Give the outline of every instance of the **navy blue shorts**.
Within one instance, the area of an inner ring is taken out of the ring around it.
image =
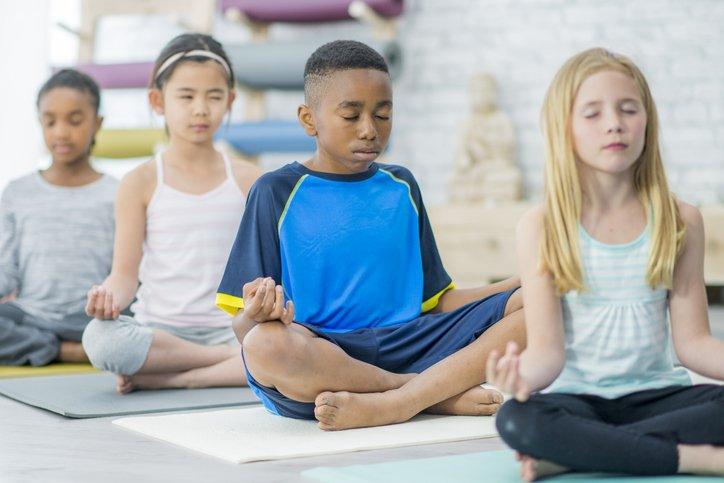
[[[324,333],[312,326],[300,323],[318,336],[336,344],[350,356],[394,373],[419,373],[443,359],[470,344],[486,330],[503,318],[508,299],[517,288],[464,305],[453,312],[426,314],[400,325],[362,329],[341,333]],[[259,384],[244,366],[249,387],[271,414],[300,419],[314,419],[314,403],[301,402],[290,399],[275,389]]]

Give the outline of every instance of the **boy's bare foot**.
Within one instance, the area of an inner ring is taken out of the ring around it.
[[[60,349],[57,358],[58,361],[63,362],[70,362],[77,363],[90,362],[80,342],[64,341],[60,343]]]
[[[433,414],[458,415],[485,416],[495,414],[498,410],[503,402],[503,397],[501,393],[493,389],[484,388],[480,386],[476,386],[461,394],[448,399],[430,407],[425,412]]]
[[[400,391],[392,390],[378,393],[326,392],[319,394],[315,400],[315,416],[319,422],[319,427],[324,430],[338,430],[362,427],[369,427],[400,423],[408,420],[417,414],[400,396]],[[482,388],[478,386],[447,400],[428,408],[427,412],[435,414],[462,415],[489,415],[495,413],[502,402],[502,395],[495,390]]]
[[[570,471],[568,468],[543,460],[538,460],[529,456],[517,453],[516,458],[520,463],[520,473],[522,481],[531,482],[543,478]]]
[[[688,473],[700,475],[724,475],[724,446],[700,445],[679,445],[679,473]]]
[[[338,430],[362,427],[371,427],[398,423],[406,421],[414,415],[395,399],[391,391],[379,393],[354,393],[343,391],[339,392],[324,392],[319,394],[315,400],[315,416],[319,423],[320,430]]]

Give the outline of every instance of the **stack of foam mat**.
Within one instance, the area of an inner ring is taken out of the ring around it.
[[[280,42],[268,41],[243,44],[226,44],[225,48],[231,60],[237,82],[247,89],[258,92],[266,90],[301,90],[303,86],[303,72],[306,59],[319,46],[319,42]],[[313,23],[352,20],[349,10],[353,0],[306,0],[302,2],[290,2],[286,0],[221,0],[219,7],[225,13],[234,10],[242,14],[248,22],[262,24],[278,22],[295,23]],[[292,153],[313,151],[315,147],[313,140],[307,136],[296,121],[264,119],[225,126],[218,131],[217,139],[225,141],[242,154],[254,156],[264,153]],[[166,138],[162,129],[103,129],[97,137],[93,155],[106,158],[130,158],[151,156]],[[147,89],[153,66],[152,61],[110,64],[82,63],[74,67],[93,77],[103,89]],[[377,50],[387,61],[391,75],[394,79],[401,69],[402,55],[399,45],[393,40],[368,40],[368,44]],[[388,18],[398,17],[403,11],[403,0],[361,0],[378,16]]]

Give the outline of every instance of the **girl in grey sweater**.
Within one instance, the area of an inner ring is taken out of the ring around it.
[[[52,158],[52,165],[47,170],[34,172],[9,183],[0,198],[0,364],[41,366],[56,360],[77,362],[87,360],[80,343],[82,333],[90,318],[84,312],[87,287],[101,282],[110,272],[113,248],[114,230],[113,204],[118,181],[94,170],[89,161],[95,136],[101,125],[99,88],[91,78],[74,70],[61,70],[52,76],[38,92],[37,106],[44,139]]]

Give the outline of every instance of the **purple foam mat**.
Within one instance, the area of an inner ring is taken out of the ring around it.
[[[153,62],[137,62],[135,63],[103,64],[86,63],[80,64],[72,67],[78,70],[85,73],[90,76],[98,83],[101,88],[108,89],[121,89],[144,88],[148,86],[151,73],[153,69]],[[62,68],[54,68],[53,71],[56,72]]]
[[[240,9],[251,21],[270,23],[275,22],[308,23],[338,21],[351,19],[347,9],[353,0],[221,0],[220,4],[222,11],[234,8]],[[383,17],[397,17],[403,12],[403,0],[364,0],[371,8]]]

